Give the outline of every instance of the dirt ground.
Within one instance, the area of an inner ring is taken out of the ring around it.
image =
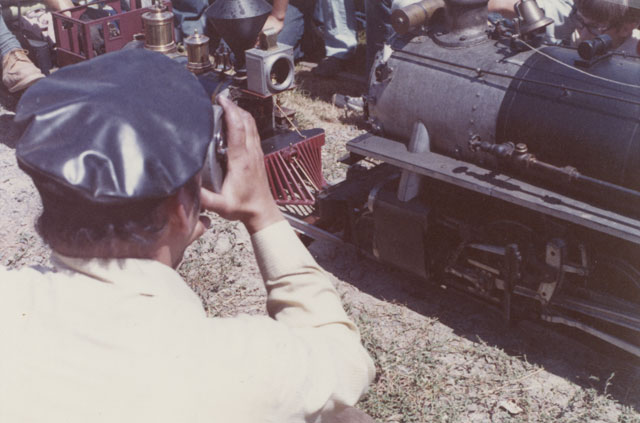
[[[324,242],[313,242],[309,248],[320,264],[331,274],[349,312],[361,328],[363,341],[376,361],[378,373],[376,380],[358,406],[383,422],[640,422],[640,368],[637,361],[584,335],[527,322],[506,327],[498,313],[469,298],[406,274],[363,258],[348,248]],[[214,227],[189,249],[179,271],[202,299],[204,307],[211,316],[227,316],[239,313],[264,313],[264,292],[246,231],[237,223],[223,221],[214,217]],[[32,228],[41,206],[30,179],[17,168],[14,152],[19,133],[11,121],[17,100],[0,89],[0,263],[11,268],[48,263],[48,251]],[[283,105],[297,109],[300,127],[325,127],[327,142],[323,155],[326,179],[336,183],[344,174],[344,167],[333,163],[345,152],[343,143],[365,131],[361,117],[332,107],[330,97],[333,92],[361,95],[362,85],[350,80],[328,84],[310,76],[307,70],[300,69],[296,90],[280,95]]]

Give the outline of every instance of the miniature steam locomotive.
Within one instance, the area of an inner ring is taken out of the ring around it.
[[[276,108],[272,95],[290,86],[293,76],[293,60],[287,49],[264,36],[261,49],[251,49],[268,11],[261,0],[216,0],[206,14],[240,60],[233,78],[225,73],[230,62],[224,51],[217,51],[212,65],[201,35],[185,39],[189,55],[187,65],[212,95],[230,86],[237,92],[236,101],[252,112],[261,130],[272,192],[280,205],[314,206],[313,226],[296,216],[289,216],[295,227],[311,236],[337,236],[380,260],[420,276],[435,279],[483,299],[501,309],[506,320],[524,317],[575,327],[640,357],[640,58],[612,53],[595,42],[579,50],[542,44],[540,34],[550,22],[532,0],[523,0],[515,7],[520,17],[513,28],[501,21],[488,26],[487,0],[426,0],[396,11],[391,19],[398,34],[378,55],[371,71],[364,110],[372,131],[347,143],[349,170],[345,181],[327,188],[321,173],[320,150],[325,138],[321,129],[297,132],[279,128],[276,120],[288,119],[287,113]],[[171,35],[171,20],[160,6],[146,17],[144,46],[170,55],[176,49]],[[215,169],[218,144],[208,158]]]
[[[501,21],[489,26],[486,0],[425,0],[391,16],[398,34],[377,57],[370,74],[365,110],[372,131],[347,143],[349,170],[347,180],[324,191],[318,198],[319,225],[385,262],[420,276],[434,279],[479,297],[501,309],[506,320],[524,317],[575,327],[640,357],[640,63],[640,58],[614,54],[591,43],[578,50],[541,44],[540,33],[550,22],[533,1],[523,0],[515,7],[520,16],[513,28]],[[380,163],[373,167],[363,165],[365,157]]]

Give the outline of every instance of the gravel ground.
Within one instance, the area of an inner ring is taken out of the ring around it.
[[[587,422],[640,422],[640,396],[638,363],[623,354],[574,333],[561,333],[536,324],[524,322],[512,327],[504,326],[497,313],[470,299],[360,257],[348,248],[315,241],[309,249],[332,276],[349,312],[361,327],[364,342],[376,361],[378,372],[376,381],[359,405],[381,422]],[[241,226],[214,218],[214,227],[189,249],[179,271],[202,299],[204,306],[211,316],[227,316],[239,313],[264,313],[264,293],[247,234]],[[0,261],[4,266],[15,267],[48,263],[48,251],[32,228],[40,209],[38,197],[30,181],[16,166],[14,152],[17,133],[11,122],[16,99],[0,89],[0,197],[2,212],[0,216]],[[282,96],[283,105],[301,110],[297,119],[302,127],[320,126],[326,129],[327,143],[323,155],[328,164],[344,153],[344,142],[363,132],[360,118],[335,109],[328,101],[333,91],[354,95],[360,88],[349,82],[329,87],[302,72],[297,89]],[[345,169],[332,165],[327,168],[326,177],[331,181],[339,180]]]

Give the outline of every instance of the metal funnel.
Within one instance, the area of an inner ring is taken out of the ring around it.
[[[244,52],[254,46],[259,34],[271,11],[271,5],[264,0],[216,0],[212,5],[208,7],[205,13],[208,20],[232,50],[236,58],[236,70],[241,70],[245,68],[245,57]]]

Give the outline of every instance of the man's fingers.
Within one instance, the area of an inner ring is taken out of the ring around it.
[[[225,119],[226,123],[230,126],[237,126],[241,124],[244,119],[249,119],[254,120],[250,113],[238,106],[231,100],[226,96],[220,95],[216,97],[218,103],[223,109],[225,113]]]
[[[258,148],[262,155],[262,152],[259,134],[255,120],[251,114],[238,106],[226,97],[219,96],[218,98],[223,102],[221,104],[226,114],[228,110],[230,113],[226,118],[228,131],[228,135],[231,135],[229,128],[234,124],[234,129],[242,133],[243,140],[248,149]],[[242,129],[235,127],[235,125],[241,125]]]
[[[230,159],[239,155],[244,155],[246,151],[247,145],[251,144],[256,142],[255,137],[257,137],[259,143],[259,137],[255,122],[251,114],[239,107],[229,99],[223,96],[218,96],[217,100],[223,109],[227,128],[227,136],[228,155]]]
[[[216,194],[203,189],[201,193],[201,201],[204,208],[217,213],[222,217],[233,220],[241,220],[250,231],[255,231],[262,227],[266,224],[280,218],[279,210],[272,198],[268,185],[259,133],[253,118],[248,112],[240,108],[227,98],[218,96],[217,100],[224,110],[227,127],[227,171],[221,192]]]
[[[245,131],[247,135],[247,140],[250,148],[257,148],[262,156],[262,150],[260,141],[260,137],[258,131],[255,121],[251,115],[249,115],[250,119],[246,121],[245,127]]]
[[[245,126],[241,116],[241,109],[225,96],[218,96],[217,101],[224,110],[224,117],[227,130],[227,143],[229,148],[233,148],[238,143],[242,141],[244,137],[244,128]]]

